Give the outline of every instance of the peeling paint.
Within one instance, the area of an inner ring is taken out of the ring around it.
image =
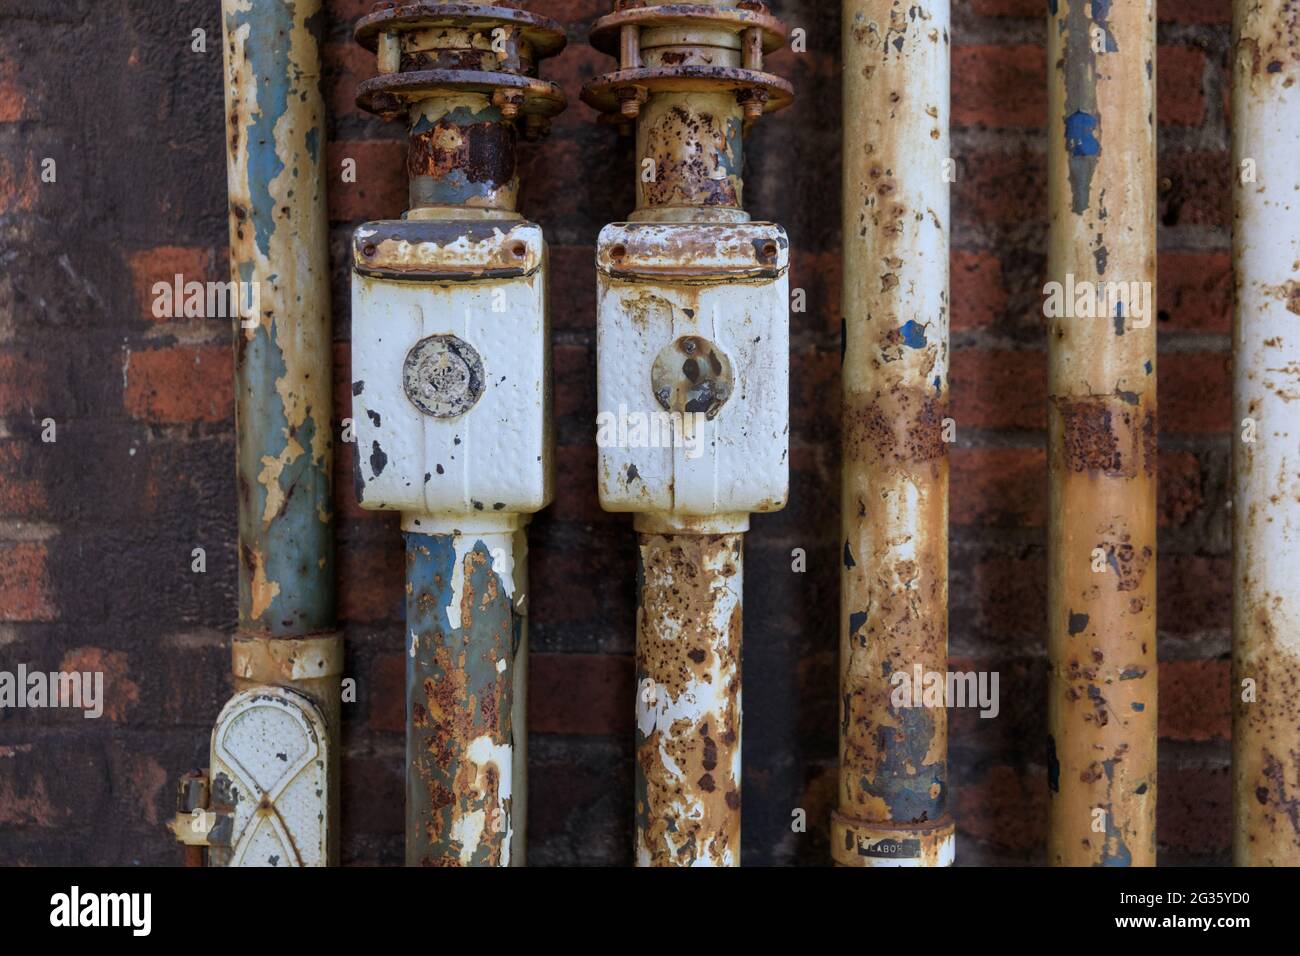
[[[1122,306],[1109,323],[1059,315],[1048,318],[1050,512],[1048,538],[1048,605],[1049,863],[1070,866],[1150,866],[1155,864],[1156,743],[1158,723],[1155,614],[1157,429],[1155,325],[1127,322]],[[1155,284],[1155,138],[1149,115],[1154,107],[1155,12],[1152,0],[1120,4],[1060,0],[1049,31],[1049,191],[1051,214],[1048,280],[1099,285],[1103,273],[1115,282]]]

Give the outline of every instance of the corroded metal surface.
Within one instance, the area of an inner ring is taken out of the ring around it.
[[[1049,464],[1051,480],[1049,544],[1049,733],[1047,758],[1050,801],[1049,861],[1056,865],[1155,865],[1157,694],[1156,639],[1156,331],[1152,308],[1156,246],[1155,143],[1155,0],[1118,4],[1057,0],[1049,17],[1049,185],[1051,224],[1048,278],[1068,290],[1110,291],[1110,306],[1098,317],[1074,295],[1047,307],[1050,369]]]
[[[735,96],[724,92],[654,96],[642,109],[638,130],[638,155],[642,162],[653,161],[655,173],[652,182],[645,176],[638,177],[638,209],[662,207],[741,207],[743,195],[743,111]]]
[[[1237,172],[1235,246],[1237,294],[1235,337],[1235,421],[1242,432],[1235,436],[1234,724],[1233,728],[1234,858],[1237,865],[1300,866],[1300,325],[1300,4],[1286,0],[1254,0],[1236,3],[1234,50],[1234,167]]]
[[[331,504],[333,434],[328,237],[324,167],[324,103],[319,89],[321,0],[224,0],[222,7],[231,276],[241,291],[235,335],[239,588],[239,627],[231,651],[237,694],[222,713],[212,737],[211,766],[214,799],[227,795],[236,830],[211,843],[208,861],[214,865],[327,865],[338,861],[338,841],[341,636],[334,631],[334,565]],[[277,783],[256,767],[300,751],[313,753],[309,766]],[[262,794],[250,823],[236,797],[249,798],[250,787]]]
[[[742,548],[750,514],[784,508],[789,488],[789,240],[780,225],[752,222],[743,207],[743,135],[758,118],[791,102],[790,83],[763,70],[763,54],[783,44],[786,32],[761,3],[724,0],[692,4],[660,4],[620,0],[593,29],[592,44],[619,58],[619,69],[585,83],[583,101],[637,132],[637,206],[629,220],[605,227],[598,241],[598,466],[602,508],[633,513],[640,538],[639,605],[637,619],[637,734],[636,859],[639,866],[740,866]]]
[[[465,94],[457,97],[434,97],[413,106],[409,113],[410,131],[407,168],[411,207],[468,205],[513,211],[517,203],[519,182],[516,165],[516,124],[505,117],[488,95]]]
[[[303,634],[333,626],[334,578],[330,496],[332,455],[331,336],[324,164],[325,137],[324,106],[320,91],[320,1],[223,0],[232,279],[256,285],[259,311],[236,330],[236,417],[238,448],[240,626],[272,636]]]
[[[636,859],[639,866],[738,866],[740,858],[741,704],[741,662],[743,562],[743,535],[640,535],[637,612]]]
[[[378,53],[380,74],[359,86],[359,106],[409,125],[410,209],[401,221],[366,223],[354,235],[352,392],[357,425],[357,496],[363,508],[401,510],[406,538],[407,761],[406,862],[412,866],[518,866],[524,863],[526,772],[526,540],[522,525],[554,494],[549,325],[546,296],[547,248],[540,229],[518,215],[517,138],[543,136],[565,100],[558,86],[537,78],[538,62],[563,48],[564,32],[555,22],[509,6],[426,3],[380,4],[357,28],[359,42]]]
[[[328,732],[325,717],[309,698],[288,687],[262,686],[240,691],[225,705],[212,734],[210,774],[213,827],[208,836],[214,864],[239,867],[299,867],[328,865],[337,836],[328,832],[335,822],[322,809],[322,796],[334,788],[330,770],[339,760],[330,752],[338,734]]]
[[[776,512],[786,505],[789,481],[789,248],[783,229],[771,223],[638,223],[609,225],[601,234],[597,257],[598,364],[597,387],[599,464],[598,477],[601,505],[608,511],[701,516]]]
[[[457,535],[406,533],[407,593],[407,866],[511,866],[513,818],[515,654],[522,639],[514,611],[513,532]]]
[[[845,119],[844,220],[844,312],[845,324],[840,651],[840,768],[838,806],[832,825],[833,859],[846,866],[951,865],[954,854],[954,827],[949,812],[947,713],[943,706],[894,706],[895,674],[947,674],[948,456],[942,428],[948,412],[949,310],[948,286],[949,187],[943,171],[949,155],[949,3],[945,0],[900,6],[885,0],[847,0],[843,7]]]

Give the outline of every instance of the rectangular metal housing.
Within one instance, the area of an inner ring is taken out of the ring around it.
[[[354,238],[352,387],[357,458],[357,493],[362,508],[420,514],[533,513],[548,505],[553,495],[549,321],[546,282],[547,249],[539,226],[527,222],[503,219],[458,221],[383,221],[360,226]],[[482,366],[476,396],[463,411],[449,410],[444,418],[417,407],[404,382],[408,361],[423,342],[451,336],[469,348]]]
[[[616,223],[602,230],[598,248],[598,476],[601,505],[607,511],[701,516],[780,511],[788,496],[789,349],[789,242],[782,227],[769,223]],[[728,395],[719,407],[667,397],[671,386],[656,378],[656,363],[675,374],[693,360],[689,353],[674,354],[675,343],[698,341],[725,366],[717,375]],[[690,411],[695,428],[678,430],[670,416]]]

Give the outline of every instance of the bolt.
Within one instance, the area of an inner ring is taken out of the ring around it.
[[[523,102],[523,94],[517,90],[507,89],[498,89],[493,94],[493,103],[500,111],[505,120],[513,120],[518,116]]]
[[[636,119],[639,115],[641,106],[647,95],[645,91],[637,87],[622,87],[616,90],[616,94],[620,102],[620,111],[622,116],[629,120]]]

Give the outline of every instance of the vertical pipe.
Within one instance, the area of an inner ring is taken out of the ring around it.
[[[1050,521],[1049,528],[1049,861],[1055,865],[1149,866],[1155,863],[1157,700],[1155,489],[1157,466],[1155,283],[1156,261],[1155,2],[1146,0],[1122,3],[1052,0],[1049,21],[1049,195],[1051,219],[1048,272]]]
[[[331,327],[325,173],[325,110],[319,87],[321,0],[223,0],[223,16],[231,274],[247,312],[235,329],[235,362],[239,552],[239,631],[232,651],[237,684],[293,686],[312,697],[325,715],[331,738],[330,862],[337,862],[339,692],[342,640],[334,628],[334,565],[330,499],[332,471]]]
[[[546,244],[540,243],[536,273],[513,275],[513,268],[528,257],[528,242],[505,237],[539,235],[517,211],[520,181],[517,153],[520,124],[529,138],[542,136],[565,103],[561,89],[537,77],[538,61],[564,48],[562,26],[513,5],[461,4],[396,6],[381,2],[358,24],[357,39],[380,52],[389,71],[360,85],[358,104],[389,119],[407,119],[409,199],[402,256],[421,265],[402,281],[417,283],[424,332],[455,329],[476,342],[465,346],[496,373],[465,408],[431,417],[413,427],[400,461],[371,468],[371,481],[386,467],[412,470],[419,460],[456,462],[460,474],[426,471],[419,504],[397,487],[361,488],[363,507],[401,509],[406,540],[407,760],[405,859],[408,866],[522,866],[526,830],[527,520],[552,499]],[[354,342],[354,371],[360,357],[392,372],[379,358],[385,337],[391,342],[390,302],[373,303],[363,326],[364,351]],[[429,386],[454,392],[463,385],[451,363],[431,369]],[[492,298],[491,312],[507,312],[514,325],[477,325],[482,304],[473,297]],[[494,450],[496,460],[486,467],[467,450],[480,442]],[[524,379],[533,389],[514,393],[506,380]],[[358,401],[386,401],[375,388]],[[361,228],[382,231],[400,224],[378,223]],[[401,417],[375,411],[371,422]]]
[[[590,79],[583,92],[589,105],[637,123],[638,202],[627,223],[612,225],[601,238],[596,261],[616,264],[659,318],[658,329],[623,298],[622,277],[602,271],[599,279],[600,401],[603,416],[651,402],[675,415],[708,415],[705,457],[637,449],[637,461],[630,460],[633,441],[601,445],[603,473],[632,476],[622,483],[602,480],[601,501],[606,510],[634,512],[639,544],[637,632],[635,855],[638,866],[740,866],[741,856],[741,682],[744,536],[752,512],[779,511],[788,496],[788,409],[785,402],[789,307],[784,266],[757,281],[702,259],[729,259],[727,244],[739,243],[771,265],[789,245],[784,230],[772,223],[752,223],[743,206],[743,136],[759,115],[788,104],[794,93],[784,79],[762,72],[762,54],[784,44],[785,32],[764,3],[711,0],[689,5],[617,4],[593,29],[592,44],[621,60],[619,72]],[[751,394],[762,388],[782,396],[769,407]],[[647,388],[628,386],[643,361]]]
[[[641,110],[637,128],[637,156],[655,161],[655,177],[638,176],[637,212],[633,219],[689,222],[717,218],[749,219],[743,208],[743,170],[742,107],[733,93],[654,93]]]
[[[1292,404],[1300,399],[1300,6],[1290,0],[1237,0],[1235,13],[1233,118],[1235,167],[1237,171],[1234,250],[1236,259],[1235,420],[1243,430],[1235,442],[1234,724],[1233,729],[1234,861],[1242,866],[1300,866],[1300,597],[1300,406]]]
[[[743,534],[666,534],[643,532],[639,534],[637,645],[636,861],[639,866],[738,866],[740,860],[741,670],[743,569]]]
[[[948,407],[949,315],[949,2],[928,0],[901,7],[886,0],[845,0],[843,7],[844,81],[844,296],[842,566],[840,649],[840,767],[838,807],[832,822],[832,858],[844,866],[950,866],[955,854],[955,826],[948,812],[947,715],[943,706],[922,706],[922,696],[894,699],[900,680],[914,681],[914,675],[947,674],[948,458],[943,432]]]
[[[470,534],[451,529],[434,534],[412,529],[431,524],[427,518],[406,521],[407,707],[406,865],[510,866],[513,837],[514,722],[515,662],[520,643],[522,618],[515,613],[514,548],[516,532],[504,518],[499,529]]]

